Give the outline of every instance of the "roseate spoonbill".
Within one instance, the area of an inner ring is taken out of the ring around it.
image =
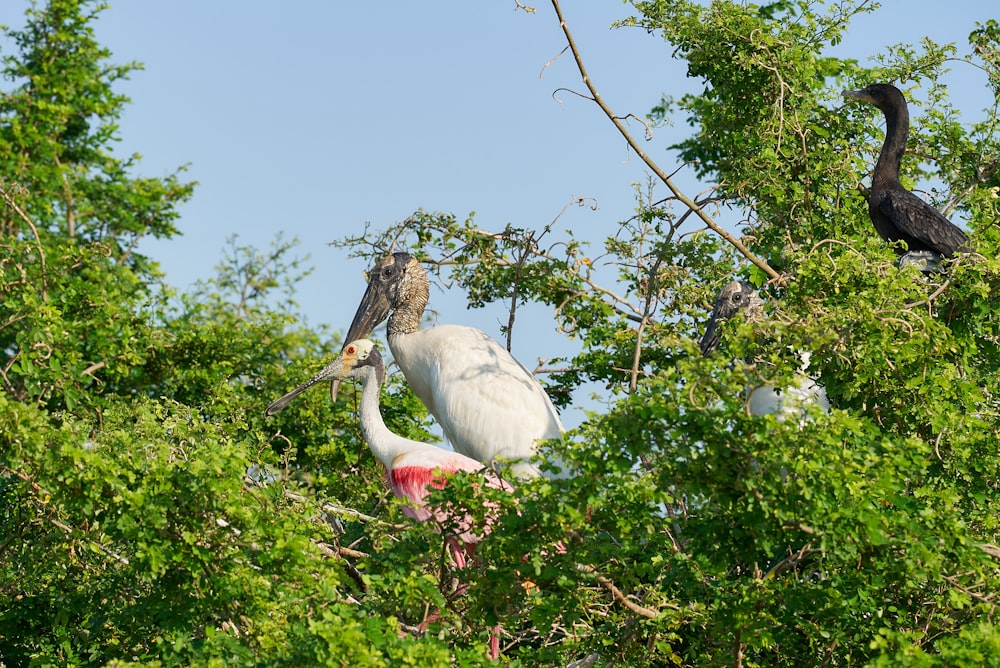
[[[901,161],[905,151],[909,128],[909,117],[906,100],[900,90],[889,84],[874,84],[859,90],[845,90],[842,94],[846,99],[870,103],[882,111],[886,120],[885,140],[873,171],[869,200],[869,214],[877,232],[885,240],[891,242],[904,241],[909,252],[928,259],[932,268],[940,256],[948,257],[957,252],[967,250],[968,239],[965,233],[951,222],[935,208],[903,187],[899,179]]]
[[[368,336],[377,325],[388,317],[387,337],[390,350],[413,391],[436,419],[454,451],[490,465],[499,460],[507,463],[516,478],[524,479],[539,476],[540,468],[530,460],[537,450],[539,440],[560,438],[564,430],[557,412],[548,396],[537,380],[496,341],[477,328],[455,325],[441,325],[426,329],[417,329],[429,298],[429,282],[425,271],[417,260],[407,253],[397,252],[381,260],[371,272],[369,284],[346,337],[348,341]]]
[[[768,385],[751,388],[749,392],[748,409],[753,416],[774,413],[782,415],[798,412],[807,404],[815,403],[825,410],[829,409],[830,405],[824,388],[806,374],[811,356],[807,350],[800,353],[802,364],[792,387],[781,389]],[[719,324],[741,312],[750,321],[761,320],[764,316],[763,303],[757,291],[749,284],[743,281],[733,281],[725,286],[718,296],[700,345],[702,354],[707,356],[718,348],[720,340]]]
[[[388,482],[393,494],[404,501],[403,513],[421,522],[432,520],[440,527],[458,527],[458,532],[446,537],[458,568],[464,568],[476,545],[482,538],[468,520],[454,518],[441,509],[428,507],[425,499],[431,487],[439,489],[446,484],[448,474],[463,471],[483,474],[486,485],[512,491],[512,487],[480,462],[461,454],[399,436],[388,429],[380,412],[379,393],[385,374],[384,360],[369,339],[348,342],[339,357],[307,381],[272,403],[265,411],[266,416],[276,414],[302,392],[319,383],[347,378],[359,378],[364,382],[359,410],[362,433],[373,454],[386,468]],[[490,659],[499,656],[499,626],[492,630],[490,641]]]

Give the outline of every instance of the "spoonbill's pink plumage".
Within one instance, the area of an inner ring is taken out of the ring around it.
[[[433,445],[405,438],[390,431],[384,422],[380,412],[379,395],[385,372],[384,361],[372,342],[366,338],[348,343],[339,357],[306,382],[272,403],[264,415],[272,415],[280,411],[301,392],[321,382],[357,377],[364,382],[359,410],[362,432],[373,454],[386,468],[388,482],[393,494],[404,501],[403,512],[421,523],[433,520],[439,527],[448,527],[450,532],[446,537],[457,566],[463,569],[488,527],[477,529],[468,517],[457,517],[441,509],[429,506],[425,499],[431,489],[441,489],[446,485],[448,475],[461,471],[481,474],[485,485],[511,491],[512,487],[480,462],[459,453],[448,451]],[[496,658],[499,650],[496,628],[490,640],[490,658]]]

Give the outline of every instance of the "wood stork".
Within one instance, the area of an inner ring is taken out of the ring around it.
[[[371,273],[368,287],[355,315],[346,338],[350,341],[368,336],[378,324],[388,317],[387,337],[390,350],[413,391],[436,419],[454,450],[478,461],[491,465],[498,461],[506,463],[516,478],[523,479],[539,476],[541,469],[530,459],[536,454],[539,440],[560,438],[564,430],[557,412],[548,396],[537,380],[496,341],[477,328],[455,325],[441,325],[421,330],[418,326],[429,298],[429,282],[425,271],[415,257],[398,251],[380,261]]]
[[[967,248],[968,239],[965,233],[951,222],[935,208],[903,187],[899,179],[901,161],[905,151],[909,128],[909,115],[906,101],[900,90],[889,84],[874,84],[859,90],[845,90],[842,94],[846,99],[870,103],[882,111],[886,120],[886,133],[884,142],[872,175],[872,184],[869,195],[869,214],[877,232],[885,240],[891,242],[904,241],[910,253],[929,257],[934,265],[939,256],[948,257]]]
[[[457,567],[464,568],[476,545],[482,537],[467,518],[456,518],[442,509],[429,507],[425,499],[431,488],[440,489],[446,485],[448,475],[460,471],[483,473],[485,485],[511,491],[511,485],[497,476],[480,462],[459,453],[448,451],[433,445],[408,439],[393,433],[385,424],[380,411],[379,393],[385,374],[384,361],[371,340],[363,339],[347,343],[340,356],[306,382],[275,401],[265,411],[266,417],[279,412],[298,395],[318,383],[349,378],[362,379],[363,387],[359,410],[362,433],[373,454],[386,468],[388,483],[394,495],[404,501],[403,513],[420,522],[433,521],[439,528],[450,527],[458,531],[446,537]],[[490,640],[490,659],[499,656],[499,627],[493,629]]]
[[[783,416],[800,413],[806,405],[815,404],[828,411],[830,405],[824,388],[806,374],[811,357],[807,350],[800,354],[801,366],[793,384],[786,388],[777,388],[771,385],[766,385],[750,388],[747,405],[750,414],[759,416],[774,413]],[[742,312],[748,321],[758,321],[764,318],[763,303],[756,289],[744,281],[733,281],[723,288],[717,298],[700,345],[702,354],[707,356],[719,347],[720,337],[719,325],[723,321],[731,318]]]

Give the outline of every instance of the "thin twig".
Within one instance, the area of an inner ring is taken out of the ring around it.
[[[585,67],[580,53],[564,17],[558,0],[551,1],[570,49],[573,55],[582,78],[594,101],[612,122],[636,154],[670,190],[679,201],[697,214],[706,225],[739,251],[745,257],[763,271],[773,280],[780,282],[782,277],[762,259],[753,254],[741,241],[726,231],[707,214],[700,206],[685,195],[672,180],[648,155],[631,135],[618,115],[614,113],[604,101],[593,84]]]
[[[648,285],[648,289],[645,301],[644,311],[637,330],[637,337],[633,357],[633,362],[630,377],[630,382],[629,389],[630,393],[634,393],[637,389],[639,365],[640,365],[644,330],[649,321],[657,289],[657,276],[662,259],[662,255],[658,255],[649,273]]]
[[[543,75],[545,70],[550,66],[564,54],[570,48],[567,46],[562,49],[558,54],[545,63],[539,73],[539,78],[541,79]]]
[[[774,564],[761,579],[766,580],[774,578],[783,573],[796,568],[803,562],[812,556],[821,552],[821,550],[812,548],[812,541],[804,545],[799,551]]]
[[[40,499],[52,498],[52,494],[43,488],[28,475],[19,470],[10,468],[6,466],[0,466],[3,471],[20,479],[27,483]],[[99,542],[84,535],[80,535],[78,539],[88,543],[99,551],[124,565],[129,565],[129,559],[107,548]],[[48,522],[63,531],[71,538],[76,534],[84,533],[53,517],[47,517]]]
[[[354,519],[369,523],[373,523],[393,528],[399,530],[406,528],[407,525],[393,524],[353,509],[342,506],[329,502],[324,502],[320,507],[321,511],[334,515],[348,516]],[[310,501],[304,496],[288,490],[284,490],[284,496],[299,503],[306,503]]]
[[[1000,546],[992,544],[987,544],[985,543],[977,545],[978,548],[993,558],[1000,559]]]
[[[338,546],[332,546],[326,543],[313,540],[313,544],[317,546],[321,553],[329,557],[339,557],[345,568],[348,574],[355,582],[360,592],[367,593],[368,587],[362,575],[353,564],[348,561],[346,557],[359,558],[369,557],[369,555],[365,553],[352,550]]]
[[[46,284],[46,279],[47,273],[46,268],[45,255],[41,245],[40,236],[36,227],[30,218],[17,204],[5,188],[0,187],[0,196],[29,227],[34,236],[39,254],[42,273],[42,282],[41,293],[43,301],[47,301]]]
[[[582,564],[577,564],[577,569],[582,572],[595,575],[596,580],[610,592],[616,600],[617,600],[628,609],[636,614],[649,619],[657,619],[659,615],[658,611],[639,605],[630,599],[619,589],[614,584],[610,579],[598,573],[593,566]],[[675,610],[681,610],[678,606],[671,604],[665,604],[665,607]]]
[[[511,302],[506,332],[506,349],[508,353],[512,352],[512,344],[513,328],[515,320],[519,291],[524,264],[527,260],[533,245],[533,231],[528,233],[524,240],[524,244],[519,253],[514,267],[515,273],[512,287]]]

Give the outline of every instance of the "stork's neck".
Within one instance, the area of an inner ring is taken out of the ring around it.
[[[886,137],[873,173],[873,188],[899,182],[899,175],[902,157],[905,151],[909,128],[909,122],[908,111],[904,103],[888,109],[883,109],[886,120]]]
[[[387,335],[390,337],[401,334],[410,334],[417,331],[424,311],[429,299],[429,282],[425,275],[418,274],[411,277],[412,285],[408,286],[404,299],[396,305],[388,320],[387,327]]]
[[[376,368],[370,366],[366,368],[363,380],[363,387],[359,410],[359,414],[362,433],[374,455],[388,470],[396,457],[406,451],[407,440],[389,430],[385,424],[380,411],[379,395],[381,386]]]

